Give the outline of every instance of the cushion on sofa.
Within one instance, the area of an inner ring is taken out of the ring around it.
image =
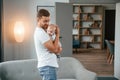
[[[93,72],[86,69],[82,64],[83,63],[81,63],[76,59],[72,57],[62,57],[59,62],[58,77],[58,79],[71,79],[75,80],[73,79],[80,80],[96,80],[96,73]]]
[[[5,80],[41,80],[40,77],[39,72],[37,68],[37,61],[35,60],[19,60],[15,61],[11,61],[3,62],[3,65],[1,65],[1,73],[2,71],[1,75],[2,79]]]

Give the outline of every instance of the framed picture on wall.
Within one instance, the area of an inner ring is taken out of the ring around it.
[[[45,9],[49,11],[50,15],[50,23],[55,24],[55,18],[56,20],[55,11],[55,7],[53,6],[37,6],[37,12],[41,9]]]

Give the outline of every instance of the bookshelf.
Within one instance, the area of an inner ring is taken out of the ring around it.
[[[103,8],[104,10],[103,6],[99,5],[83,5],[79,4],[75,5],[74,3],[73,8],[73,38],[79,40],[80,42],[80,48],[83,49],[102,49],[103,43],[103,10],[104,12]]]

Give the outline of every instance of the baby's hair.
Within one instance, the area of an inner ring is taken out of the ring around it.
[[[53,27],[56,28],[58,26],[54,24],[50,24],[49,27]]]

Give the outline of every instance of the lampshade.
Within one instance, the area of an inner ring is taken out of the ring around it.
[[[19,21],[17,21],[16,23],[15,21],[14,28],[14,35],[16,42],[23,42],[24,38],[24,26],[23,22]]]

